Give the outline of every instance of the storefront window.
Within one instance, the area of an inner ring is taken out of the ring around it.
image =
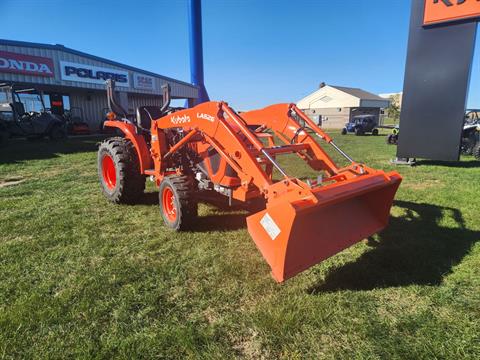
[[[65,110],[69,110],[71,109],[70,104],[70,100],[68,95],[63,95],[62,97],[63,101],[63,105]]]

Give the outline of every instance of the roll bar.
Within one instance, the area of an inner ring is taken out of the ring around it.
[[[161,86],[162,91],[163,103],[161,109],[162,116],[165,114],[168,109],[170,105],[171,99],[171,88],[169,84],[167,83]]]
[[[108,106],[111,112],[115,113],[118,117],[125,118],[127,118],[127,111],[121,106],[116,98],[115,91],[115,81],[111,79],[106,80],[107,90],[107,94]]]

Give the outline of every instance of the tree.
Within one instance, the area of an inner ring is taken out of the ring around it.
[[[392,119],[396,124],[399,120],[400,116],[400,105],[399,107],[400,99],[400,95],[397,94],[395,95],[390,96],[390,104],[388,108],[387,109],[387,116]]]

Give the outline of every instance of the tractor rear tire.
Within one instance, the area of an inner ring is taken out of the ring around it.
[[[472,155],[476,158],[474,159],[480,160],[480,142],[478,142],[474,147],[472,151]]]
[[[162,181],[159,190],[159,201],[161,214],[166,226],[176,231],[184,231],[192,228],[198,215],[198,203],[194,195],[194,180],[186,176],[175,175],[165,177]]]
[[[104,194],[110,202],[117,203],[132,204],[137,202],[142,196],[145,189],[145,185],[146,177],[141,174],[138,156],[134,146],[129,139],[114,137],[105,140],[100,144],[98,152],[98,174],[101,187]]]

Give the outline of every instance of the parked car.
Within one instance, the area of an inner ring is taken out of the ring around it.
[[[348,133],[355,133],[355,135],[363,135],[367,133],[371,133],[373,135],[378,135],[379,131],[377,127],[378,124],[375,115],[358,115],[353,117],[351,121],[346,124],[341,133],[342,135],[346,135]]]

